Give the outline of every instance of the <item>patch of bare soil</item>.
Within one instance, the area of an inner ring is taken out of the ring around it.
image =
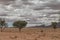
[[[2,32],[0,32],[0,40],[60,40],[60,28],[55,29],[55,30],[51,28],[26,28],[22,29],[21,33],[20,31],[19,33],[18,28],[7,28]]]

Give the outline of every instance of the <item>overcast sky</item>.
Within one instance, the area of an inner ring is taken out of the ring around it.
[[[18,20],[24,20],[28,21],[29,24],[40,25],[43,24],[48,25],[52,24],[50,23],[56,21],[57,23],[59,19],[60,9],[60,0],[0,0],[0,18],[6,18],[7,22],[12,22]],[[32,25],[32,26],[33,26],[34,25]]]

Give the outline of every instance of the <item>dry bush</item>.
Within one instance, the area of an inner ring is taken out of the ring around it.
[[[40,31],[43,32],[43,30]]]
[[[19,37],[16,36],[9,36],[10,39],[15,39]]]

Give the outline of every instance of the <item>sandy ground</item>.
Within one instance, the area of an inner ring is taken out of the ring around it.
[[[21,33],[20,31],[19,33],[17,28],[7,28],[2,32],[0,32],[0,40],[60,40],[60,28],[55,29],[55,30],[51,28],[26,28],[22,29]],[[43,30],[43,31],[42,32],[42,30]]]

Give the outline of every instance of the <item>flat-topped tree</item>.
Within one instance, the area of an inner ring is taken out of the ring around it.
[[[27,22],[26,21],[22,21],[18,20],[20,21],[15,21],[13,24],[13,26],[19,28],[19,31],[21,31],[21,29],[25,27],[27,24]]]

